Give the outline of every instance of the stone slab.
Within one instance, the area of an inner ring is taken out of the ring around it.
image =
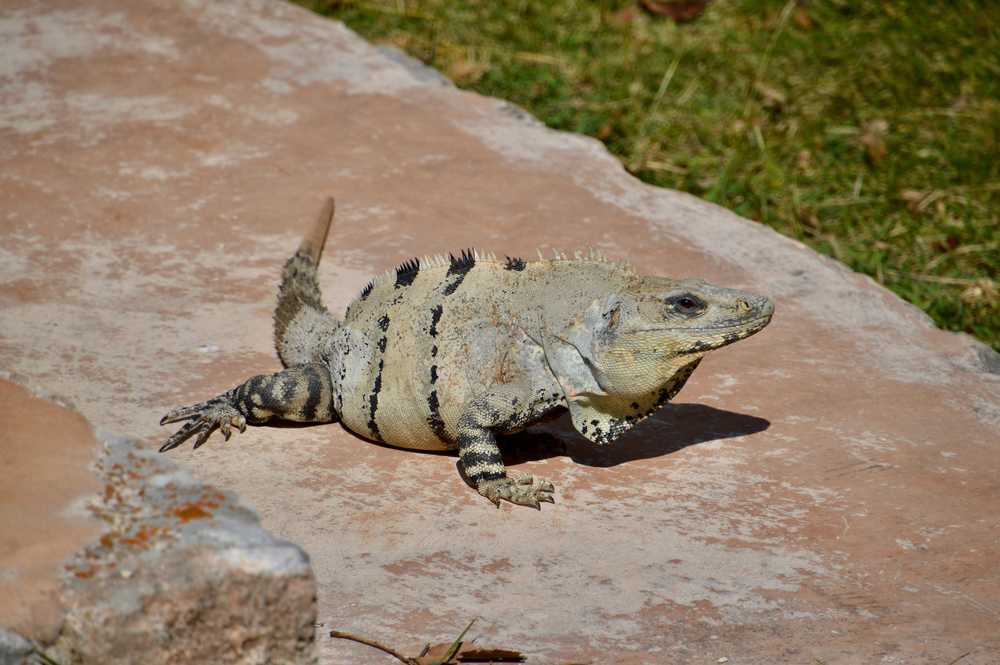
[[[231,493],[197,480],[169,460],[125,437],[101,434],[102,453],[95,467],[104,487],[89,509],[105,524],[100,537],[75,554],[67,563],[61,594],[64,617],[58,637],[45,650],[59,662],[68,665],[115,664],[172,665],[210,663],[238,665],[299,665],[315,662],[316,585],[307,555],[296,545],[276,538],[261,528],[257,516]]]
[[[0,379],[0,402],[5,406],[0,415],[0,429],[3,433],[0,451],[0,471],[3,481],[0,491],[0,602],[0,625],[43,642],[51,642],[56,638],[62,623],[63,611],[59,598],[64,562],[101,534],[101,524],[86,509],[87,502],[98,493],[101,486],[91,467],[99,456],[99,445],[85,419],[79,414],[52,401],[33,395],[22,386]]]
[[[165,457],[143,448],[136,440],[104,434],[95,437],[87,420],[67,405],[31,393],[21,386],[0,378],[0,430],[4,435],[0,458],[3,480],[0,497],[0,662],[4,665],[41,662],[28,656],[37,648],[62,665],[91,665],[227,663],[234,665],[297,665],[314,661],[315,581],[306,554],[296,545],[277,539],[261,529],[256,515],[229,493],[199,481]]]
[[[156,421],[170,407],[216,394],[252,374],[279,368],[271,347],[270,317],[279,270],[326,194],[338,196],[338,217],[322,266],[321,283],[330,308],[340,311],[372,275],[413,256],[474,246],[510,255],[594,246],[649,273],[696,276],[773,295],[778,311],[765,333],[708,357],[673,406],[609,449],[592,448],[560,422],[508,459],[515,468],[553,480],[559,503],[542,511],[491,508],[457,479],[454,458],[372,446],[338,427],[264,428],[173,456],[198,476],[240,494],[260,512],[265,527],[307,549],[319,584],[319,622],[400,645],[451,638],[475,615],[482,640],[527,651],[534,662],[708,662],[943,663],[992,664],[1000,652],[997,500],[1000,496],[1000,363],[994,353],[967,337],[937,330],[925,316],[873,282],[757,224],[685,194],[646,186],[632,178],[594,140],[549,131],[514,106],[456,90],[406,59],[374,48],[340,25],[288,5],[260,0],[165,2],[12,0],[0,17],[0,364],[69,399],[99,428],[135,434],[151,449],[168,434]],[[381,662],[370,650],[326,638],[319,630],[323,663]]]

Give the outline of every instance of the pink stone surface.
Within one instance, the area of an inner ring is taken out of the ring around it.
[[[365,442],[338,426],[262,428],[172,456],[205,481],[238,493],[260,512],[265,528],[307,549],[319,584],[320,650],[322,663],[392,662],[365,648],[325,637],[331,627],[402,645],[450,639],[474,616],[482,641],[524,650],[534,662],[729,663],[919,663],[979,665],[1000,661],[1000,361],[971,338],[937,330],[923,314],[872,282],[757,224],[684,194],[649,187],[633,179],[594,140],[548,131],[505,103],[458,91],[362,41],[341,25],[284,4],[259,0],[167,2],[8,0],[0,14],[0,367],[25,376],[30,385],[65,396],[98,428],[130,434],[154,447],[170,433],[156,421],[170,407],[215,395],[253,374],[276,370],[270,322],[279,270],[327,194],[338,196],[338,214],[320,273],[330,309],[341,311],[370,276],[412,256],[474,246],[502,254],[534,256],[536,249],[597,247],[650,273],[693,277],[769,294],[778,307],[766,332],[708,357],[671,407],[609,448],[596,449],[560,420],[508,459],[514,470],[548,477],[557,486],[557,503],[539,512],[507,506],[498,511],[458,480],[454,457],[402,451]]]
[[[0,401],[5,407],[0,413],[0,470],[3,480],[0,490],[0,625],[39,640],[52,641],[58,633],[63,619],[59,594],[66,560],[100,534],[99,522],[86,510],[86,502],[101,489],[90,467],[97,458],[99,447],[86,420],[70,409],[29,393],[25,388],[0,378]]]

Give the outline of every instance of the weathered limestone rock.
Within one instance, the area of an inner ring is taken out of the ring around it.
[[[168,460],[139,448],[133,440],[103,435],[100,450],[85,420],[74,412],[34,396],[15,384],[0,380],[0,396],[7,409],[0,418],[6,436],[3,451],[4,475],[0,563],[0,624],[6,628],[0,635],[0,663],[21,663],[35,643],[63,665],[144,663],[181,664],[187,663],[296,664],[311,662],[315,616],[315,584],[307,557],[302,550],[261,530],[256,515],[236,502],[232,495],[199,482]]]
[[[558,504],[545,511],[494,509],[457,481],[453,459],[373,446],[336,426],[265,428],[170,455],[199,478],[240,495],[260,512],[264,527],[308,550],[319,583],[319,622],[400,645],[452,637],[475,615],[483,640],[524,650],[537,662],[702,662],[949,663],[985,665],[1000,651],[997,519],[1000,430],[1000,379],[996,354],[969,338],[940,331],[922,314],[870,280],[748,220],[684,194],[648,187],[632,178],[593,140],[549,131],[511,105],[456,90],[403,59],[374,48],[340,25],[285,4],[261,0],[166,2],[12,0],[0,20],[0,364],[71,400],[96,427],[136,435],[150,448],[168,434],[155,423],[168,408],[217,393],[257,372],[275,370],[269,321],[280,267],[326,194],[338,195],[338,215],[320,277],[330,308],[340,311],[373,273],[413,256],[474,246],[511,255],[595,246],[650,273],[698,276],[774,296],[778,312],[766,332],[708,358],[670,408],[609,449],[590,447],[560,422],[508,461],[556,483]],[[321,637],[324,663],[381,662],[371,650]],[[210,586],[189,567],[177,577]]]
[[[0,627],[0,665],[21,665],[27,661],[34,651],[34,647],[31,642],[22,636],[5,628]]]
[[[315,585],[307,555],[295,545],[277,539],[260,528],[256,514],[236,503],[232,495],[197,481],[163,457],[138,448],[134,440],[104,436],[105,451],[97,464],[105,485],[96,513],[108,526],[99,541],[73,558],[63,599],[68,613],[53,651],[64,655],[67,663],[185,663],[294,664],[310,662],[315,619]]]

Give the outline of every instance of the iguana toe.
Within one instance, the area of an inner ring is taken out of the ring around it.
[[[160,447],[160,452],[166,452],[179,446],[192,437],[197,435],[193,446],[194,450],[204,444],[216,429],[220,430],[225,440],[230,438],[234,426],[242,432],[246,429],[246,418],[234,406],[219,399],[215,399],[185,407],[181,407],[168,412],[160,421],[160,425],[183,420],[189,420]]]
[[[192,418],[200,414],[199,410],[205,403],[199,403],[192,405],[186,406],[173,409],[163,416],[159,422],[160,426],[170,423]]]
[[[228,441],[232,433],[232,427],[235,426],[241,433],[246,431],[246,420],[244,416],[237,412],[234,416],[230,414],[223,415],[219,421],[219,428],[225,440]]]
[[[529,475],[512,478],[509,477],[494,481],[488,481],[480,484],[478,491],[498,507],[503,500],[517,505],[522,505],[540,509],[540,502],[554,503],[554,486],[550,482],[543,479],[536,479]]]

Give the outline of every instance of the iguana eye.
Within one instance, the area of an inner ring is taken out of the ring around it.
[[[667,306],[679,313],[686,316],[692,316],[701,312],[705,309],[706,305],[702,300],[695,296],[690,294],[681,294],[683,295],[672,296],[666,299]]]

